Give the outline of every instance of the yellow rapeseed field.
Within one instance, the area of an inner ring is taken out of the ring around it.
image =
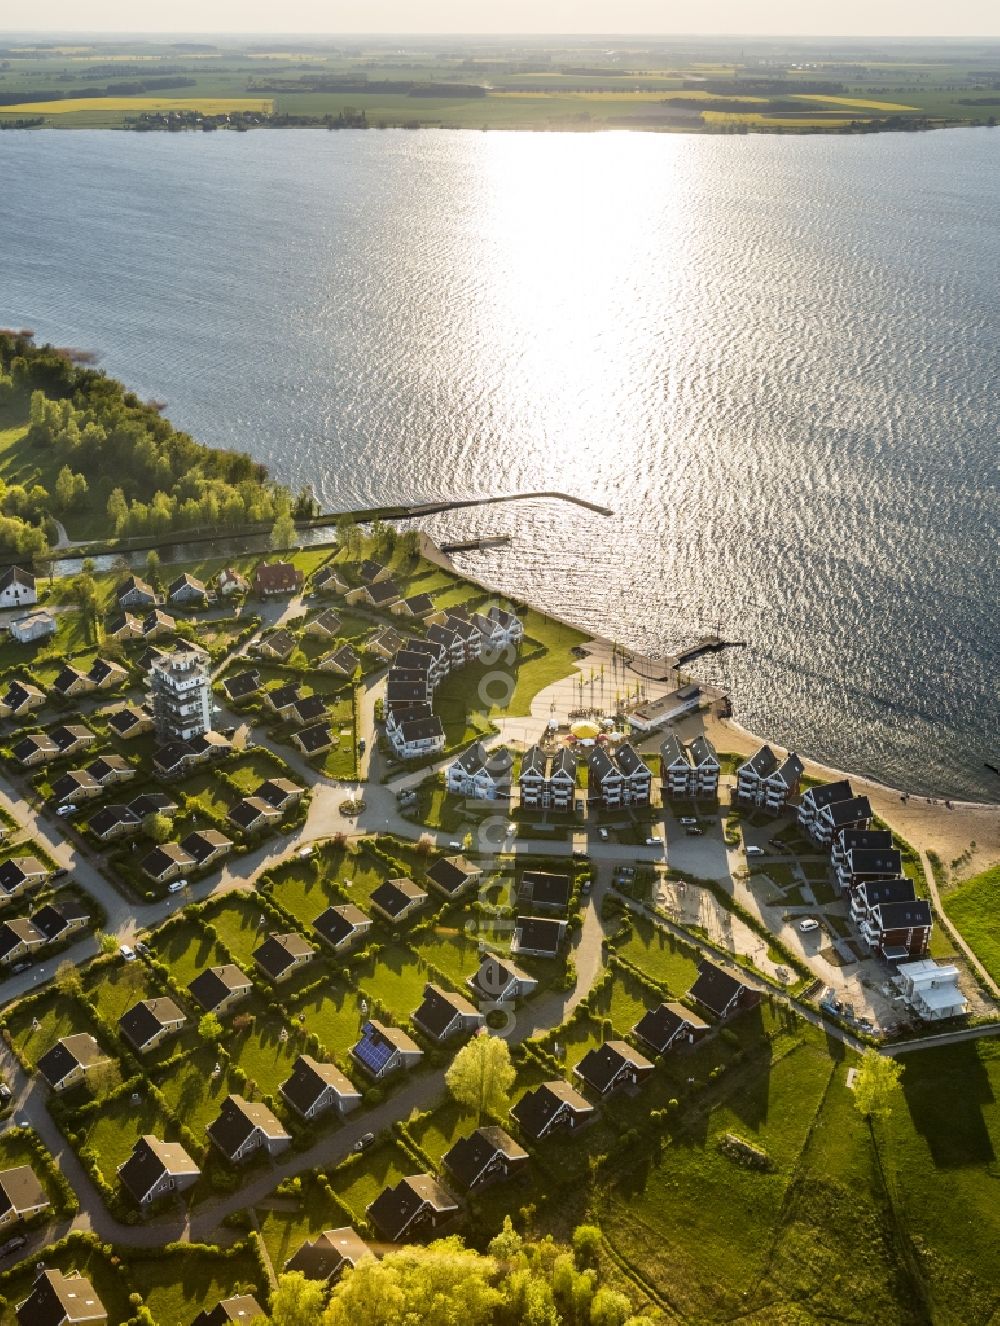
[[[794,94],[794,100],[818,102],[831,105],[837,107],[841,106],[878,111],[915,111],[920,108],[906,105],[888,102],[833,96],[825,96],[817,94]]]
[[[56,114],[91,111],[134,112],[198,111],[212,116],[242,111],[257,111],[270,112],[274,106],[271,99],[249,98],[170,98],[134,96],[115,97],[73,98],[54,101],[28,102],[5,106],[4,111],[9,113]]]

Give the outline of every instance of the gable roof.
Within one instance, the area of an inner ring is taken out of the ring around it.
[[[431,881],[444,892],[453,896],[482,873],[481,868],[472,864],[462,855],[453,855],[448,857],[440,858],[426,871],[426,878]]]
[[[263,1310],[251,1294],[240,1294],[219,1302],[211,1309],[205,1309],[193,1319],[191,1326],[246,1326],[257,1317],[264,1315]]]
[[[296,932],[270,934],[263,944],[254,951],[253,956],[258,965],[270,976],[277,977],[282,975],[302,959],[309,959],[315,954],[315,948]]]
[[[331,1090],[341,1099],[361,1099],[361,1093],[346,1075],[334,1063],[325,1063],[306,1055],[300,1055],[294,1062],[291,1076],[281,1085],[281,1093],[303,1116],[313,1107],[326,1090]]]
[[[225,1154],[232,1157],[258,1128],[267,1138],[280,1139],[289,1136],[280,1121],[267,1105],[260,1102],[251,1102],[236,1094],[229,1094],[222,1103],[218,1117],[208,1126],[207,1132]]]
[[[255,693],[260,689],[261,681],[260,673],[255,670],[245,670],[223,680],[222,687],[230,699],[239,699]]]
[[[514,935],[516,948],[527,949],[553,955],[557,953],[565,933],[566,922],[554,918],[520,915],[516,918]]]
[[[839,825],[870,819],[872,814],[870,802],[867,796],[861,795],[842,799],[835,802],[824,808],[824,819],[831,820],[835,829]]]
[[[443,1157],[442,1162],[453,1176],[467,1189],[473,1186],[499,1154],[512,1163],[527,1161],[529,1155],[503,1128],[491,1126],[477,1128],[470,1136],[459,1138]]]
[[[572,882],[568,874],[529,870],[523,873],[521,879],[521,889],[534,905],[567,908],[572,894]]]
[[[118,1024],[119,1029],[133,1045],[139,1048],[144,1046],[166,1026],[176,1022],[185,1022],[185,1015],[173,999],[166,997],[157,997],[138,1002],[120,1016]]]
[[[718,755],[712,742],[705,735],[700,734],[689,743],[688,750],[695,766],[699,767],[706,764],[719,764]]]
[[[457,1016],[481,1022],[481,1016],[473,1005],[461,995],[454,994],[433,983],[428,983],[424,989],[422,1002],[412,1015],[414,1021],[432,1037],[437,1038],[444,1034]]]
[[[352,1053],[373,1075],[378,1076],[383,1072],[396,1053],[422,1055],[417,1043],[402,1030],[372,1018],[362,1026],[361,1036],[352,1048]]]
[[[87,922],[90,918],[90,909],[74,898],[68,897],[62,897],[47,904],[31,916],[31,922],[49,942],[54,942],[70,926],[78,922]]]
[[[846,778],[831,783],[816,785],[808,789],[804,796],[810,799],[818,811],[836,802],[851,798],[853,794],[850,782]]]
[[[0,1172],[0,1215],[13,1211],[17,1214],[28,1213],[37,1208],[48,1205],[48,1199],[45,1191],[30,1165],[26,1164],[9,1168]]]
[[[266,592],[292,592],[302,585],[303,576],[292,563],[284,562],[267,563],[262,561],[255,569],[254,578],[257,589]]]
[[[738,772],[745,769],[757,775],[758,778],[767,778],[774,772],[778,765],[777,757],[769,745],[765,744],[761,747],[746,761],[739,768]]]
[[[68,1273],[53,1268],[42,1270],[35,1279],[29,1297],[16,1308],[16,1315],[20,1326],[59,1326],[65,1322],[69,1324],[107,1319],[107,1312],[89,1280],[75,1271]]]
[[[718,1016],[723,1016],[735,998],[745,990],[752,989],[747,983],[734,974],[724,970],[704,959],[699,965],[699,974],[694,984],[689,992],[689,996]]]
[[[384,882],[371,892],[370,902],[392,917],[397,916],[409,906],[426,901],[428,895],[408,878],[400,877]]]
[[[156,1185],[165,1174],[174,1177],[200,1174],[199,1168],[181,1144],[162,1141],[153,1135],[144,1135],[137,1140],[130,1156],[118,1169],[119,1177],[123,1185],[136,1201],[142,1204]]]
[[[370,923],[370,918],[359,908],[352,904],[347,904],[329,907],[313,923],[314,928],[322,937],[335,946],[347,939],[359,928]]]
[[[105,1061],[108,1057],[103,1051],[94,1037],[88,1033],[77,1033],[61,1039],[37,1060],[37,1067],[50,1084],[55,1086],[62,1082],[68,1074],[78,1067],[87,1069]]]
[[[524,1094],[509,1112],[530,1137],[538,1138],[557,1113],[564,1107],[578,1115],[586,1115],[594,1113],[594,1107],[577,1090],[560,1078],[546,1083]]]
[[[676,1035],[686,1026],[698,1031],[707,1029],[708,1024],[696,1014],[677,1001],[663,1002],[656,1008],[646,1012],[634,1027],[635,1034],[652,1047],[661,1053]]]
[[[390,1243],[399,1241],[414,1218],[426,1206],[430,1206],[438,1215],[458,1210],[456,1201],[446,1189],[430,1173],[403,1178],[395,1187],[386,1187],[367,1208],[367,1215]]]
[[[193,998],[207,1010],[212,1011],[229,995],[249,990],[252,982],[239,967],[233,964],[225,964],[204,969],[190,982],[187,988]]]
[[[300,1272],[306,1279],[327,1282],[340,1272],[345,1265],[353,1267],[362,1259],[373,1255],[368,1246],[352,1228],[348,1226],[323,1232],[313,1240],[304,1242],[296,1252],[285,1264],[284,1270],[288,1272]]]
[[[873,910],[877,910],[879,921],[885,930],[917,928],[932,925],[932,917],[930,903],[925,899],[906,900],[879,902],[874,905]]]
[[[653,1064],[624,1041],[611,1040],[589,1050],[574,1070],[584,1081],[600,1094],[608,1090],[617,1076],[626,1065],[630,1065],[640,1073],[652,1070]]]

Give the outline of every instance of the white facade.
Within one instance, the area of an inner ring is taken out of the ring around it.
[[[922,1019],[928,1021],[942,1020],[967,1014],[968,1004],[958,985],[958,970],[954,965],[937,963],[931,959],[923,959],[918,961],[903,963],[897,967],[894,978],[894,984],[913,1011]]]
[[[190,650],[182,653],[169,655],[155,661],[151,667],[149,679],[151,707],[158,737],[161,742],[190,739],[211,730],[212,696],[207,656],[199,650]]]

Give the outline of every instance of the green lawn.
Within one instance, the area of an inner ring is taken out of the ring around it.
[[[609,988],[600,992],[593,1004],[595,1014],[602,1017],[610,1017],[616,1036],[623,1037],[629,1035],[633,1027],[651,1007],[655,1007],[657,1003],[655,996],[646,993],[638,982],[628,974],[618,971],[614,976]]]
[[[251,954],[264,942],[267,935],[278,928],[270,916],[264,916],[265,924],[261,926],[262,911],[252,900],[237,894],[230,894],[222,901],[206,910],[202,918],[206,924],[214,927],[221,943],[231,953],[234,960],[247,972],[251,972],[256,968]]]
[[[119,959],[112,964],[101,964],[88,970],[84,977],[84,991],[94,1003],[100,1013],[112,1026],[116,1026],[121,1015],[135,1004],[143,1000],[158,997],[163,993],[153,980],[144,963],[136,962],[125,964]]]
[[[128,1276],[122,1274],[118,1266],[114,1265],[102,1247],[94,1247],[82,1240],[74,1239],[66,1246],[56,1250],[46,1248],[44,1261],[47,1268],[61,1270],[67,1273],[76,1271],[90,1280],[108,1315],[109,1326],[118,1326],[134,1316],[135,1310],[129,1302],[131,1286]],[[15,1306],[28,1297],[36,1274],[36,1260],[28,1259],[14,1267],[9,1278],[4,1280],[0,1288],[5,1301],[0,1316],[1,1326],[16,1326]]]
[[[241,1089],[229,1082],[226,1070],[213,1077],[213,1071],[219,1056],[214,1048],[204,1047],[196,1050],[179,1064],[154,1077],[155,1084],[159,1086],[171,1110],[199,1138],[209,1143],[204,1134],[205,1128],[218,1114],[221,1103],[227,1094]]]
[[[365,1220],[365,1209],[385,1187],[395,1185],[403,1177],[420,1172],[419,1168],[395,1142],[389,1139],[379,1139],[378,1143],[362,1156],[360,1161],[345,1166],[330,1173],[331,1186],[336,1194],[351,1208],[359,1222]]]
[[[672,995],[680,996],[686,993],[697,977],[697,965],[689,950],[672,936],[638,915],[631,918],[633,931],[628,941],[617,948],[617,954],[632,963],[653,980],[666,986]]]
[[[88,1032],[95,1035],[96,1031],[89,1009],[84,1001],[75,997],[63,995],[53,989],[37,1001],[15,1006],[7,1015],[7,1022],[14,1044],[31,1065],[36,1065],[39,1058],[53,1046],[57,1040],[70,1035]]]
[[[144,1135],[151,1134],[165,1140],[174,1140],[176,1131],[170,1121],[166,1119],[155,1100],[140,1089],[140,1101],[133,1104],[128,1094],[102,1103],[99,1110],[86,1116],[86,1123],[81,1129],[85,1137],[84,1144],[90,1146],[96,1154],[98,1166],[106,1182],[114,1189],[118,1186],[117,1167],[129,1157],[138,1138]]]
[[[304,929],[309,930],[318,916],[330,906],[342,902],[341,898],[329,885],[324,877],[326,873],[320,863],[319,856],[315,853],[309,861],[296,860],[279,866],[272,872],[274,880],[272,898],[296,918]]]
[[[235,782],[243,796],[252,795],[263,781],[280,777],[291,777],[290,771],[270,751],[254,750],[243,755],[236,764],[227,765],[226,772]]]
[[[401,1022],[405,1021],[421,1003],[427,978],[413,951],[401,944],[389,943],[371,960],[361,963],[356,970],[357,979],[365,993],[375,998]]]
[[[154,934],[149,942],[156,955],[167,965],[174,979],[183,991],[197,975],[207,967],[223,965],[231,961],[228,952],[209,936],[199,921],[186,919],[181,923]]]
[[[457,990],[464,992],[466,979],[477,971],[481,960],[477,942],[463,930],[440,927],[432,931],[423,933],[413,939],[411,946],[418,957],[437,968],[452,981]]]
[[[142,1294],[157,1326],[189,1326],[200,1310],[214,1307],[217,1302],[241,1292],[251,1292],[261,1303],[265,1301],[267,1286],[261,1283],[259,1262],[244,1245],[234,1246],[222,1254],[207,1252],[202,1248],[189,1245],[158,1251],[155,1256],[131,1256],[129,1262],[129,1278],[136,1291]]]
[[[470,1112],[450,1098],[446,1098],[435,1110],[412,1126],[410,1131],[417,1145],[439,1166],[443,1156],[459,1138],[468,1135],[476,1129],[478,1122],[475,1112]]]
[[[1000,982],[1000,866],[995,866],[963,882],[954,890],[943,897],[943,907],[950,920],[955,924],[993,978]]]
[[[295,1021],[303,1013],[306,1020],[301,1024],[306,1032],[317,1035],[327,1054],[343,1060],[358,1039],[363,1020],[356,993],[347,987],[332,982],[323,989],[291,1004],[288,1012]]]
[[[51,1176],[38,1161],[33,1149],[29,1144],[27,1131],[8,1128],[0,1136],[0,1171],[24,1165],[30,1166],[46,1193],[51,1203],[55,1206],[61,1201],[60,1194],[51,1181]],[[51,1157],[53,1166],[55,1162]]]

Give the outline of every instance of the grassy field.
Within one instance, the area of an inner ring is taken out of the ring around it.
[[[632,936],[615,950],[619,956],[631,962],[652,980],[667,987],[673,996],[683,995],[690,988],[697,976],[697,965],[689,950],[672,936],[639,916],[632,918]]]
[[[945,911],[995,980],[1000,981],[1000,866],[995,866],[964,882],[943,897],[942,902]]]
[[[224,1254],[206,1252],[203,1248],[176,1245],[170,1249],[158,1251],[155,1256],[130,1258],[130,1279],[137,1292],[141,1293],[157,1326],[189,1326],[200,1310],[214,1307],[217,1302],[239,1292],[251,1292],[262,1302],[268,1286],[261,1284],[259,1262],[244,1245],[235,1245]]]
[[[270,112],[273,108],[272,99],[238,98],[169,98],[136,96],[130,97],[68,98],[56,101],[19,103],[15,109],[22,114],[62,115],[84,111],[93,113],[110,112],[135,114],[174,111],[198,111],[207,115],[223,115],[241,111],[253,111]]]

